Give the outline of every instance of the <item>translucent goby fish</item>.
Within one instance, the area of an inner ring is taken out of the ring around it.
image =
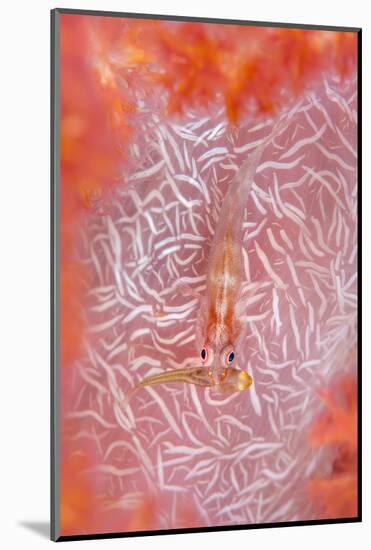
[[[287,123],[277,122],[271,132],[246,159],[230,184],[222,204],[210,251],[207,270],[206,285],[206,295],[202,297],[197,321],[196,340],[201,357],[202,365],[218,379],[218,384],[222,385],[227,377],[231,367],[235,365],[238,359],[236,349],[243,328],[241,318],[243,314],[244,300],[241,290],[244,276],[242,251],[244,234],[243,225],[244,214],[252,184],[263,153],[267,145],[280,133],[287,127]]]
[[[127,395],[122,403],[122,408],[125,409],[131,399],[136,392],[144,387],[168,383],[185,383],[205,387],[213,387],[219,393],[231,393],[245,391],[252,385],[253,381],[252,377],[245,371],[234,368],[230,368],[220,384],[221,372],[211,371],[203,366],[199,367],[193,367],[178,369],[168,370],[158,374],[146,377],[133,388]]]

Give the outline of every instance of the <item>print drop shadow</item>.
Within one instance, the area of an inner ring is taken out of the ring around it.
[[[49,539],[50,535],[50,523],[47,521],[19,521],[18,524],[19,525],[34,532],[43,538],[45,538]]]

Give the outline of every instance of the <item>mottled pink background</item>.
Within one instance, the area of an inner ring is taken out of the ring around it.
[[[244,316],[246,331],[237,350],[237,365],[253,374],[254,384],[250,391],[225,397],[197,387],[177,385],[158,386],[137,392],[130,404],[130,419],[120,405],[126,393],[145,376],[167,369],[183,367],[198,360],[200,350],[195,348],[196,299],[178,292],[176,285],[180,279],[201,293],[204,289],[208,254],[222,199],[237,169],[269,131],[274,121],[247,120],[238,127],[229,127],[224,111],[190,112],[176,120],[162,120],[154,113],[142,118],[139,138],[129,146],[135,170],[131,176],[132,188],[123,187],[105,207],[106,215],[89,213],[77,245],[79,257],[92,275],[93,287],[86,296],[88,329],[84,355],[74,366],[73,389],[65,412],[70,419],[78,418],[80,429],[74,440],[89,441],[99,464],[87,473],[106,506],[122,513],[123,525],[132,512],[148,501],[151,529],[259,523],[311,519],[319,516],[306,492],[307,479],[332,467],[329,452],[310,450],[307,429],[322,407],[317,390],[349,367],[342,359],[356,341],[356,182],[357,83],[354,77],[342,83],[324,79],[289,112],[287,129],[265,150],[246,208],[244,248],[245,284],[251,293]]]

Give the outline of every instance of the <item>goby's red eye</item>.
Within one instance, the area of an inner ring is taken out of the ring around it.
[[[214,353],[212,348],[206,345],[202,348],[201,353],[201,358],[202,362],[205,366],[209,366],[213,363],[214,357]]]
[[[230,345],[223,349],[223,350],[221,354],[221,360],[222,364],[226,367],[230,367],[232,364],[235,358],[235,352],[233,346]]]

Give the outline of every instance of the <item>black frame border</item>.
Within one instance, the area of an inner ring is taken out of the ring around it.
[[[344,518],[256,524],[215,526],[192,528],[86,534],[60,536],[60,435],[59,431],[60,413],[60,401],[59,397],[60,381],[60,221],[60,60],[60,15],[65,14],[140,19],[195,22],[263,27],[268,27],[345,32],[357,33],[357,143],[358,147],[357,164],[358,181],[357,230],[359,249],[362,250],[362,90],[362,28],[306,24],[281,23],[185,16],[162,15],[60,8],[56,8],[51,11],[50,89],[51,93],[50,163],[51,171],[51,231],[50,235],[51,275],[50,293],[51,299],[51,337],[50,440],[51,444],[50,453],[51,464],[50,477],[50,539],[57,542],[83,540],[106,539],[208,532],[233,531],[278,527],[327,525],[362,522],[362,367],[361,363],[362,351],[362,284],[359,280],[358,297],[357,384],[358,390],[358,516],[350,518]],[[362,274],[362,258],[360,252],[357,256],[358,274]]]

